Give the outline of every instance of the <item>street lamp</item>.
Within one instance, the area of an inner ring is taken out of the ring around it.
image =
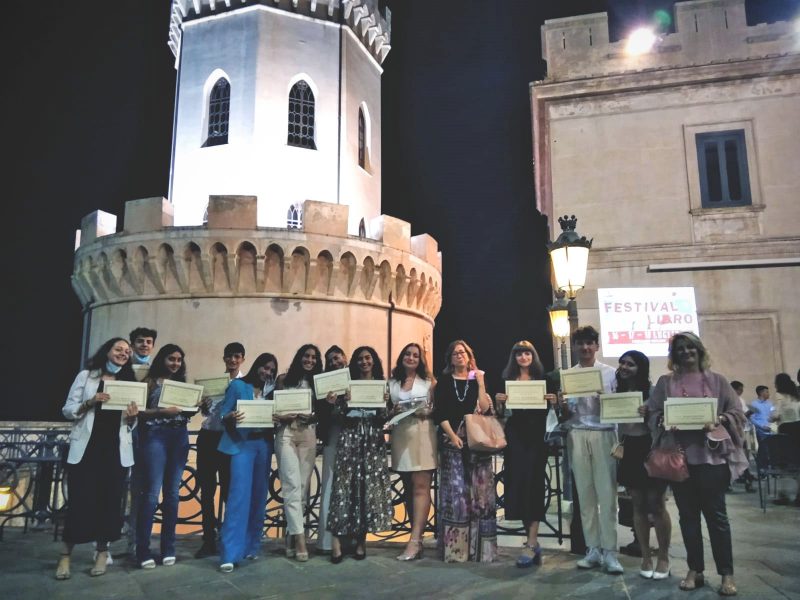
[[[560,348],[561,368],[568,368],[567,357],[566,339],[570,334],[570,328],[568,307],[568,303],[563,292],[556,291],[556,301],[548,308],[553,335],[559,340]]]
[[[574,215],[570,216],[566,215],[557,219],[563,231],[555,241],[548,244],[557,290],[561,293],[562,301],[564,294],[568,299],[567,307],[570,336],[577,328],[578,324],[577,305],[575,299],[578,291],[582,289],[585,285],[589,251],[593,240],[580,235],[575,231],[577,219]],[[551,315],[551,322],[555,323]],[[554,335],[558,335],[554,328]]]

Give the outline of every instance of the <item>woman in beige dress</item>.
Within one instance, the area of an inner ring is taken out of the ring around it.
[[[413,560],[422,557],[422,537],[429,515],[431,504],[430,492],[433,472],[438,467],[436,437],[436,429],[431,418],[431,394],[434,383],[426,364],[421,346],[416,343],[409,343],[401,351],[389,381],[389,397],[395,413],[403,411],[414,400],[424,400],[425,404],[412,415],[400,421],[391,431],[392,469],[401,474],[406,492],[406,503],[412,526],[410,539],[403,553],[396,558],[403,561]]]

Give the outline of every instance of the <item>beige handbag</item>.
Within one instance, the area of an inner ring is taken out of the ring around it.
[[[467,437],[467,445],[471,451],[479,452],[496,453],[506,448],[507,442],[502,425],[496,416],[475,413],[466,415],[464,418]]]

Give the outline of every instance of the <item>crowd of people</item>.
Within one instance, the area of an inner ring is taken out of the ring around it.
[[[472,348],[463,340],[452,341],[445,351],[443,372],[435,380],[419,343],[409,343],[400,351],[386,381],[385,409],[350,408],[350,391],[315,396],[314,375],[346,368],[352,380],[385,380],[387,373],[375,348],[361,346],[349,357],[335,344],[323,354],[313,343],[301,346],[282,375],[275,354],[261,353],[244,374],[245,347],[237,341],[226,345],[222,354],[229,383],[222,399],[204,398],[199,408],[205,416],[196,442],[203,534],[197,558],[219,554],[219,570],[230,573],[241,562],[259,558],[273,451],[277,459],[286,528],[285,556],[301,562],[310,560],[304,511],[319,440],[323,446],[317,547],[338,565],[348,548],[356,561],[367,557],[366,535],[390,529],[393,514],[389,480],[389,466],[402,477],[412,534],[398,560],[409,561],[423,557],[422,537],[430,515],[432,478],[438,469],[437,521],[439,557],[446,562],[493,561],[497,555],[496,497],[491,453],[470,450],[464,425],[468,414],[494,415],[504,422],[507,444],[504,450],[505,518],[522,521],[527,539],[515,563],[520,569],[543,563],[538,527],[545,517],[546,432],[555,428],[566,432],[566,464],[574,484],[574,522],[587,544],[577,568],[602,568],[613,575],[624,572],[617,555],[617,486],[624,486],[632,499],[634,532],[643,550],[639,574],[646,579],[665,579],[671,575],[669,548],[672,524],[664,503],[668,483],[674,495],[689,569],[678,585],[687,591],[705,585],[701,516],[705,518],[722,595],[736,595],[729,519],[724,494],[734,479],[752,480],[745,451],[773,434],[775,424],[785,427],[800,422],[797,387],[787,374],[775,378],[779,401],[771,404],[768,389],[758,386],[756,401],[742,402],[740,386],[710,369],[710,357],[698,335],[682,332],[670,339],[668,373],[651,384],[649,359],[639,351],[624,352],[615,368],[598,362],[599,334],[587,325],[571,336],[579,360],[573,369],[599,369],[604,392],[641,392],[639,422],[616,425],[600,418],[599,392],[565,396],[551,384],[544,409],[509,409],[506,393],[489,394]],[[74,422],[67,461],[69,501],[56,579],[69,579],[73,545],[94,541],[97,554],[91,576],[103,576],[110,561],[109,543],[120,539],[123,528],[122,503],[128,469],[132,468],[129,544],[141,569],[174,565],[180,482],[189,451],[188,423],[193,413],[158,405],[164,381],[186,382],[187,362],[183,349],[170,342],[153,355],[157,332],[140,326],[125,338],[112,338],[102,345],[75,379],[63,409],[64,416]],[[276,390],[309,389],[312,399],[312,413],[276,414],[273,427],[251,427],[236,403],[272,398]],[[716,398],[716,417],[701,429],[683,430],[664,426],[665,400],[679,398]],[[536,349],[528,340],[513,344],[502,377],[505,381],[534,381],[548,377]],[[146,366],[147,406],[131,403],[123,410],[96,410],[111,398],[103,389],[108,381],[136,381],[134,365]],[[671,482],[651,476],[645,466],[652,448],[679,445],[685,458],[687,477]],[[413,414],[390,427],[391,464],[384,451],[387,419],[411,407]],[[161,495],[160,552],[151,550],[151,533]],[[225,506],[223,523],[217,522],[216,487]],[[650,549],[651,526],[659,549],[654,557]],[[777,500],[790,503],[788,487]],[[768,459],[760,449],[757,464]]]

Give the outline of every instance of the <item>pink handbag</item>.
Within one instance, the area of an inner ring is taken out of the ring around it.
[[[480,452],[496,453],[506,448],[507,442],[502,425],[495,415],[467,414],[464,418],[467,437],[467,445],[471,451]]]
[[[669,447],[653,448],[648,455],[644,465],[647,472],[650,477],[676,482],[682,482],[689,478],[689,473],[684,451],[679,445],[674,447]]]

